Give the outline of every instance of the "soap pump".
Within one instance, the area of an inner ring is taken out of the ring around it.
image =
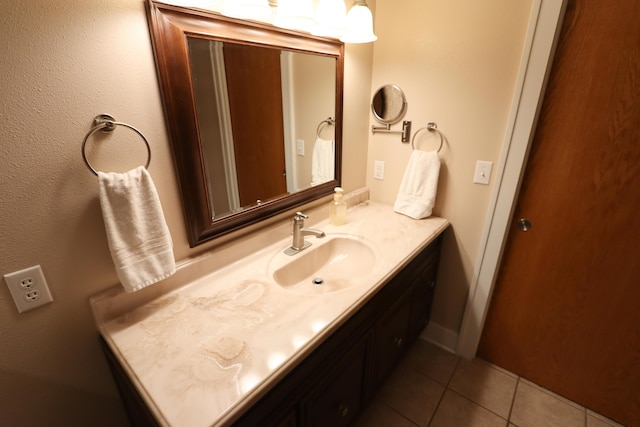
[[[330,206],[329,219],[330,224],[335,225],[342,225],[346,223],[347,207],[346,203],[343,200],[343,194],[344,190],[340,187],[336,187],[334,190],[334,198]]]

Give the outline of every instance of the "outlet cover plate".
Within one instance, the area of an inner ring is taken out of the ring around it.
[[[375,161],[374,162],[374,171],[373,178],[379,180],[383,180],[384,178],[384,171],[385,165],[384,161],[381,161],[377,160]]]
[[[19,313],[33,309],[53,301],[52,297],[42,270],[39,264],[25,269],[4,275],[5,281],[13,298]]]

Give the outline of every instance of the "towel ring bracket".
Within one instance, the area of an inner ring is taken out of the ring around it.
[[[332,117],[328,117],[328,118],[320,122],[317,127],[316,134],[319,139],[320,137],[320,131],[323,125],[331,126],[335,126],[335,119]]]
[[[100,131],[107,133],[112,132],[116,126],[124,126],[136,132],[142,139],[146,145],[147,153],[147,161],[145,165],[145,169],[149,167],[151,159],[151,151],[149,143],[142,133],[136,128],[126,123],[116,121],[111,115],[105,114],[98,114],[93,121],[93,126],[86,135],[82,144],[82,156],[86,165],[94,175],[98,176],[98,172],[90,163],[86,155],[86,144],[88,140],[95,132]]]
[[[418,134],[419,133],[423,130],[428,130],[429,132],[433,132],[437,133],[440,138],[440,144],[437,151],[438,153],[442,149],[444,140],[443,137],[442,133],[437,129],[437,124],[434,122],[429,122],[426,127],[421,128],[416,131],[413,136],[411,140],[411,145],[412,149],[416,150],[415,143],[415,139]]]

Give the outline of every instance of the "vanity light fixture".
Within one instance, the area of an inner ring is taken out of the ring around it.
[[[312,33],[313,35],[339,38],[345,34],[346,30],[346,8],[344,0],[320,0],[317,6],[316,13],[316,25]]]
[[[226,16],[243,19],[263,20],[270,20],[272,13],[268,0],[223,0],[220,13]]]
[[[274,25],[282,28],[310,32],[314,29],[315,23],[312,0],[278,0],[277,7],[273,21]]]
[[[373,27],[373,19],[372,14],[367,5],[365,0],[355,0],[354,4],[347,14],[347,32],[339,39],[345,43],[368,43],[377,40],[377,36],[374,34]]]

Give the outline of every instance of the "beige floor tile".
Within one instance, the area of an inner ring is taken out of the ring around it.
[[[522,377],[520,381],[525,383],[532,387],[537,389],[555,398],[564,402],[571,406],[573,406],[580,410],[585,410],[587,409],[583,406],[562,396],[551,391]]]
[[[447,390],[435,414],[430,427],[459,427],[463,426],[484,427],[505,427],[508,422],[504,419],[453,391]]]
[[[399,365],[387,380],[378,394],[378,398],[391,407],[421,427],[426,427],[432,417],[445,389],[442,385],[432,380],[422,373],[401,365]]]
[[[624,427],[623,425],[618,423],[603,416],[590,410],[587,410],[587,427]]]
[[[440,384],[447,385],[450,380],[459,357],[421,339],[418,339],[412,346],[402,362],[403,365],[411,367],[425,374]]]
[[[586,423],[586,411],[568,403],[524,381],[519,381],[517,389],[511,415],[510,421],[519,427],[583,427]]]
[[[517,382],[517,378],[510,373],[507,373],[480,359],[466,360],[461,358],[449,384],[449,388],[478,404],[506,419],[510,416],[509,415]]]
[[[355,427],[416,427],[416,424],[415,424],[385,404],[378,399],[376,399],[357,420]]]

